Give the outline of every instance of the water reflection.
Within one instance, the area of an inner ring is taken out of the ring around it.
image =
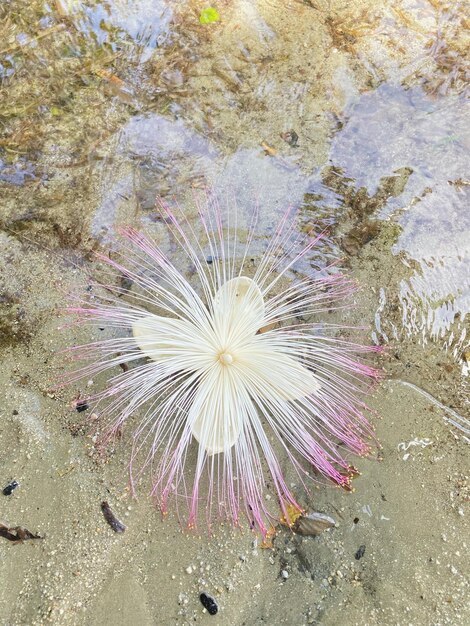
[[[312,183],[298,166],[283,159],[268,157],[262,149],[241,149],[228,156],[221,153],[211,141],[192,129],[181,119],[172,120],[157,114],[147,114],[133,117],[115,137],[115,144],[112,150],[112,161],[105,161],[102,166],[103,202],[95,213],[94,232],[114,227],[116,214],[111,207],[117,207],[119,196],[134,194],[140,215],[145,222],[154,209],[156,197],[184,203],[194,190],[214,189],[225,204],[236,204],[249,212],[261,206],[258,228],[262,235],[269,234],[279,214],[289,207],[296,208],[303,204],[305,195],[312,187]],[[127,166],[127,175],[123,177],[122,166]]]
[[[362,95],[350,110],[347,106],[345,113],[346,122],[341,132],[337,134],[332,145],[331,158],[335,165],[342,167],[347,175],[355,179],[357,186],[365,186],[371,193],[375,190],[381,177],[392,174],[398,168],[411,167],[413,172],[404,194],[389,204],[383,216],[390,215],[393,209],[408,204],[413,197],[421,194],[425,188],[465,176],[466,151],[470,142],[470,133],[467,122],[468,110],[465,100],[458,97],[436,99],[428,95],[419,87],[406,89],[398,85],[384,83],[376,90]]]
[[[115,137],[111,159],[104,162],[101,170],[102,184],[102,201],[95,213],[92,228],[93,235],[97,236],[113,229],[119,217],[119,209],[122,202],[130,199],[137,208],[140,216],[147,222],[154,208],[157,197],[166,198],[171,195],[181,200],[183,196],[181,192],[192,188],[197,180],[203,180],[213,167],[217,152],[207,140],[188,128],[182,120],[171,120],[156,114],[134,116]]]
[[[16,186],[23,186],[27,181],[36,180],[35,166],[30,162],[23,159],[18,159],[15,163],[11,164],[4,161],[0,157],[0,182],[7,183]]]
[[[458,97],[433,98],[418,87],[411,89],[385,84],[376,90],[361,97],[348,113],[347,123],[332,143],[332,161],[343,169],[344,175],[353,178],[357,187],[364,187],[371,193],[375,192],[383,175],[393,175],[400,168],[407,167],[412,171],[403,190],[397,197],[390,197],[377,213],[376,217],[397,220],[403,230],[392,250],[394,254],[405,253],[407,258],[414,261],[411,276],[401,281],[398,287],[402,314],[402,325],[406,333],[445,341],[447,345],[453,344],[456,355],[465,343],[464,317],[470,310],[470,279],[468,271],[470,255],[468,196],[467,158],[470,135],[467,122],[468,108],[464,100]],[[398,335],[397,329],[389,327],[393,335]]]
[[[470,231],[469,194],[468,187],[461,189],[443,185],[442,189],[438,188],[418,202],[402,217],[403,233],[394,249],[394,253],[403,250],[415,260],[419,262],[419,269],[407,280],[402,280],[400,286],[400,298],[402,305],[404,326],[408,332],[418,333],[436,339],[443,339],[447,347],[452,345],[456,356],[464,347],[466,338],[465,317],[470,311],[470,276],[469,272],[470,252],[470,242],[468,236]],[[420,313],[412,315],[415,310]]]
[[[69,11],[72,17],[76,15],[75,23],[84,34],[92,39],[99,45],[109,45],[113,50],[117,51],[126,46],[126,39],[136,45],[139,52],[139,61],[144,62],[150,58],[154,49],[164,42],[169,33],[169,28],[173,14],[171,6],[163,0],[123,0],[119,2],[106,0],[90,5],[80,2],[74,3]]]

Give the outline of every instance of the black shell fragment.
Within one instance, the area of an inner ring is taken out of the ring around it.
[[[19,485],[18,481],[14,480],[12,480],[9,484],[4,487],[2,491],[3,495],[8,496],[12,495],[13,490],[17,488]]]
[[[218,608],[217,604],[213,598],[204,592],[200,594],[200,600],[205,609],[207,610],[210,615],[214,615],[218,613]]]
[[[360,560],[364,555],[366,550],[366,545],[362,544],[358,549],[355,554],[355,558],[356,560]]]

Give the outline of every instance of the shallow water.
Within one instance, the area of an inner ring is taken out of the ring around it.
[[[185,624],[210,620],[219,624],[468,624],[468,436],[445,419],[469,416],[470,214],[468,208],[468,121],[469,37],[465,3],[436,0],[389,2],[305,0],[241,0],[217,3],[220,22],[202,25],[198,18],[204,2],[52,1],[11,0],[0,7],[0,197],[0,346],[3,364],[1,375],[0,477],[6,483],[15,478],[22,484],[8,497],[0,496],[0,521],[45,535],[45,540],[14,546],[0,538],[0,621],[9,624]],[[289,206],[299,210],[299,228],[327,227],[329,235],[319,259],[339,259],[360,285],[355,309],[345,312],[343,321],[368,326],[369,341],[389,346],[381,362],[386,378],[373,397],[381,460],[361,461],[353,495],[322,487],[304,504],[335,517],[338,527],[313,540],[279,530],[272,550],[260,550],[253,535],[221,526],[212,538],[182,532],[173,517],[162,520],[144,494],[134,503],[125,488],[128,441],[118,442],[106,465],[97,463],[85,418],[71,407],[79,388],[60,393],[52,389],[62,366],[53,355],[67,345],[91,339],[87,330],[58,329],[65,293],[85,287],[93,250],[108,249],[116,225],[129,224],[163,235],[155,207],[155,196],[183,205],[190,220],[195,216],[193,196],[208,186],[249,212],[255,204],[260,208],[259,235],[268,235],[275,216]],[[98,508],[105,498],[129,526],[123,535],[112,535]],[[216,597],[220,610],[215,619],[203,613],[197,594],[204,590]],[[366,545],[363,558],[355,559],[359,546]]]

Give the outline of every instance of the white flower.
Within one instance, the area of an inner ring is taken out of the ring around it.
[[[303,481],[309,467],[348,488],[351,466],[338,449],[345,446],[358,454],[367,454],[370,429],[363,415],[364,405],[356,397],[363,382],[376,377],[377,371],[353,359],[353,353],[373,350],[336,337],[337,327],[327,336],[328,325],[311,317],[329,309],[352,290],[350,284],[340,273],[314,273],[280,288],[290,268],[313,248],[319,239],[293,240],[294,225],[285,215],[252,277],[246,276],[246,259],[254,233],[251,229],[241,263],[237,264],[234,235],[226,235],[218,211],[200,214],[213,263],[207,265],[201,244],[189,224],[181,225],[169,209],[164,208],[174,237],[193,265],[201,289],[196,289],[151,239],[129,228],[121,233],[133,246],[122,251],[122,262],[100,257],[135,285],[134,289],[114,288],[116,294],[71,310],[82,318],[94,320],[103,328],[129,331],[127,335],[105,339],[79,349],[96,360],[76,373],[75,380],[124,364],[126,371],[114,375],[108,388],[97,397],[97,410],[111,419],[108,435],[114,435],[128,420],[141,419],[134,433],[134,447],[130,467],[132,485],[144,471],[133,469],[140,458],[142,468],[152,467],[153,491],[165,511],[171,493],[188,501],[190,526],[196,523],[201,484],[207,493],[207,518],[214,508],[237,524],[242,501],[251,524],[266,532],[269,514],[265,507],[263,494],[268,478],[284,512],[289,504],[298,505],[283,476],[278,456],[281,449]],[[189,450],[199,446],[194,463],[188,460]]]
[[[262,293],[254,281],[247,277],[236,277],[224,283],[209,304],[209,311],[191,320],[148,315],[134,322],[132,326],[133,334],[139,348],[152,360],[165,366],[169,375],[183,371],[198,375],[199,383],[187,416],[187,422],[193,435],[208,454],[227,453],[236,442],[255,409],[253,401],[279,403],[303,398],[319,391],[320,384],[312,372],[284,349],[273,333],[264,335],[258,332],[265,324],[265,309]]]

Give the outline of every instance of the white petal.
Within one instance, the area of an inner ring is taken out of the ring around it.
[[[217,328],[227,337],[231,334],[255,334],[263,324],[265,309],[262,294],[256,282],[249,278],[243,276],[229,280],[221,286],[215,295],[213,305],[214,320]]]
[[[316,376],[296,358],[290,356],[279,350],[275,349],[267,343],[256,342],[258,345],[252,347],[244,353],[240,361],[240,367],[244,382],[252,395],[256,396],[268,402],[275,400],[290,401],[298,400],[318,392],[321,386]]]
[[[133,336],[137,345],[145,355],[153,360],[158,361],[176,356],[181,357],[186,350],[189,355],[194,348],[198,346],[203,350],[203,345],[197,343],[197,330],[195,326],[188,321],[180,319],[163,317],[154,315],[147,315],[132,324]]]
[[[199,443],[206,451],[210,455],[226,452],[236,443],[242,430],[246,408],[235,395],[236,385],[232,375],[225,366],[220,366],[212,371],[210,376],[202,381],[194,399],[188,418],[191,423],[191,429],[192,433]]]

